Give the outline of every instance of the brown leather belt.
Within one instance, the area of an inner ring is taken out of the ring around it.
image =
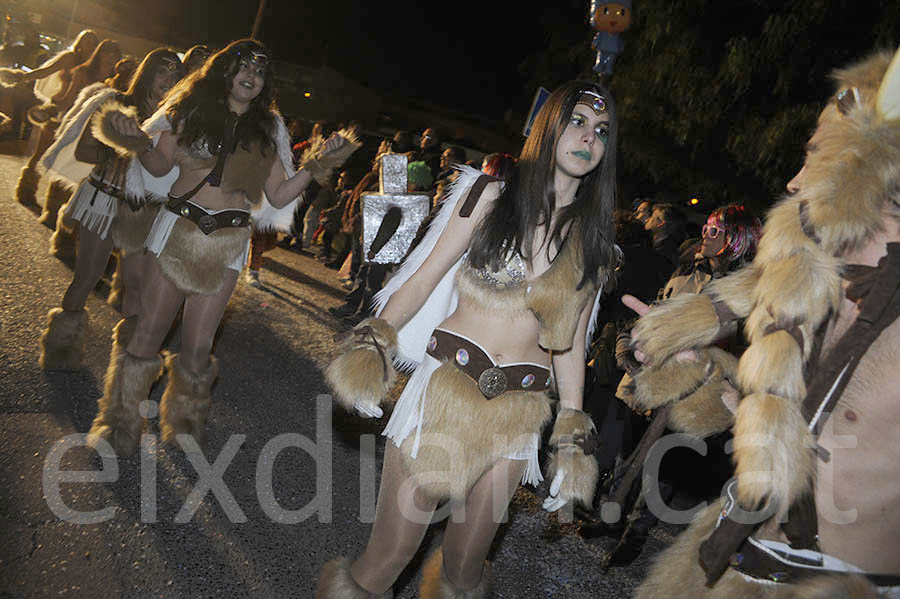
[[[446,360],[453,363],[458,369],[474,381],[485,398],[489,400],[507,391],[545,391],[550,385],[550,372],[548,368],[539,365],[523,364],[504,366],[497,366],[486,352],[473,342],[447,331],[435,329],[432,334],[427,347],[427,353],[439,361]]]
[[[166,207],[169,211],[188,219],[195,223],[204,234],[208,235],[221,228],[230,227],[242,227],[250,225],[250,213],[243,210],[225,210],[214,214],[210,214],[200,207],[188,202],[184,202],[178,205],[174,206],[167,202]]]

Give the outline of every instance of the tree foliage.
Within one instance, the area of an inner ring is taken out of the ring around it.
[[[803,147],[828,96],[833,92],[829,72],[863,57],[876,48],[896,48],[900,38],[900,3],[840,0],[727,0],[634,0],[633,26],[623,35],[625,49],[608,84],[617,100],[621,122],[620,150],[623,178],[636,193],[668,192],[678,197],[702,196],[707,207],[738,200],[762,209],[781,194],[785,183],[803,163]],[[589,76],[593,58],[586,18],[574,19],[571,13],[544,16],[547,37],[546,52],[525,61],[521,68],[535,86],[553,87],[567,79]]]

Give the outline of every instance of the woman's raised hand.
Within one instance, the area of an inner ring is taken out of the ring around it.
[[[322,158],[340,149],[348,143],[349,143],[347,139],[334,132],[325,142],[324,146],[319,153],[318,158]]]
[[[118,134],[127,137],[147,137],[146,133],[142,131],[138,122],[134,117],[125,114],[121,112],[115,112],[109,116],[109,123]]]

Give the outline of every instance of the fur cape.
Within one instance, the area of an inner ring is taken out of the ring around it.
[[[568,330],[571,319],[576,323],[582,307],[591,299],[588,295],[593,294],[593,306],[586,336],[585,348],[589,347],[598,312],[602,288],[586,286],[576,293],[575,288],[582,275],[571,270],[572,264],[577,265],[578,257],[570,251],[566,260],[554,260],[561,265],[551,269],[532,283],[528,301],[530,309],[544,311],[548,319],[559,324],[541,340],[556,345],[570,347],[575,328]],[[398,368],[411,371],[423,361],[430,332],[456,310],[459,294],[456,281],[456,274],[465,258],[463,255],[447,272],[418,311],[398,332],[398,352],[395,361]],[[461,200],[482,173],[468,166],[456,165],[460,175],[451,185],[448,196],[421,242],[409,255],[394,275],[375,296],[376,315],[380,315],[390,298],[419,268],[434,248]],[[567,304],[561,309],[558,303],[561,285],[574,279]],[[569,243],[570,248],[581,245]],[[573,311],[573,314],[563,314],[564,311]],[[564,269],[563,262],[569,267]]]
[[[62,178],[68,185],[75,187],[90,174],[94,165],[78,161],[75,157],[75,149],[85,129],[89,124],[93,115],[106,103],[114,101],[117,92],[102,83],[95,83],[82,89],[72,107],[66,112],[56,133],[54,141],[44,154],[41,163],[44,168]],[[143,189],[139,181],[131,181],[132,196],[140,198],[143,194]]]
[[[892,62],[890,53],[880,52],[857,64],[834,73],[838,88],[852,95],[851,103],[839,112],[836,103],[829,103],[820,118],[830,122],[817,132],[816,150],[807,156],[805,177],[801,192],[782,199],[768,214],[757,256],[749,267],[714,282],[701,295],[663,303],[641,319],[632,339],[657,365],[682,349],[702,346],[714,337],[720,325],[712,308],[711,298],[723,302],[736,316],[747,319],[745,330],[751,343],[739,362],[738,380],[743,397],[736,416],[735,441],[739,499],[745,507],[767,502],[783,514],[796,499],[811,488],[816,467],[813,438],[799,408],[807,390],[802,370],[810,358],[814,332],[837,310],[843,294],[841,277],[845,252],[861,247],[882,229],[885,213],[900,214],[900,83],[900,52]],[[790,333],[799,329],[802,344]]]

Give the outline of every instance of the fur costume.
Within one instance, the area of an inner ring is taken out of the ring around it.
[[[36,193],[40,177],[36,169],[29,166],[24,166],[21,171],[14,193],[17,202],[24,205],[37,205]]]
[[[59,211],[69,200],[73,192],[71,185],[65,179],[55,176],[51,179],[48,187],[43,210],[39,222],[47,226],[55,228]]]
[[[198,444],[202,444],[205,434],[205,425],[211,402],[211,388],[218,374],[218,363],[215,357],[210,354],[210,363],[204,371],[196,374],[187,370],[181,362],[178,354],[167,353],[165,360],[165,365],[168,375],[168,383],[161,400],[160,409],[160,426],[163,443],[177,443],[177,435],[188,434],[193,435]]]
[[[359,586],[354,580],[350,571],[350,563],[348,559],[341,557],[326,563],[321,570],[319,582],[315,598],[320,599],[389,599],[394,596],[392,591],[375,596]]]
[[[491,574],[491,566],[490,562],[485,561],[481,579],[477,587],[467,590],[462,590],[455,586],[447,577],[444,571],[442,549],[438,549],[427,561],[423,567],[422,580],[419,591],[419,599],[486,599],[492,595]]]
[[[141,358],[128,353],[125,348],[133,326],[132,319],[123,320],[115,326],[113,333],[113,344],[110,362],[106,375],[104,393],[98,402],[99,411],[93,422],[88,435],[88,443],[96,448],[96,438],[102,438],[108,441],[119,456],[130,455],[138,445],[143,423],[140,411],[140,403],[149,397],[151,388],[162,372],[162,362],[161,357]]]
[[[325,186],[330,184],[333,171],[344,163],[351,154],[363,144],[354,133],[347,129],[341,129],[337,134],[349,142],[339,150],[331,153],[323,158],[316,158],[325,145],[325,139],[317,135],[304,150],[299,161],[301,168],[306,169],[320,185]]]
[[[568,503],[578,502],[584,506],[591,507],[599,473],[599,467],[596,459],[584,448],[589,437],[596,436],[596,429],[589,415],[582,411],[563,407],[558,414],[549,443],[554,448],[550,458],[549,471],[551,480],[561,468],[566,472],[558,495]]]
[[[54,308],[48,314],[48,326],[41,338],[41,353],[38,361],[43,370],[76,370],[81,367],[89,315],[85,309],[77,312],[66,311],[61,308]]]
[[[736,420],[735,433],[747,441],[736,440],[735,461],[738,469],[740,502],[749,507],[763,500],[783,514],[799,496],[810,489],[815,468],[812,439],[800,414],[799,404],[806,392],[803,370],[812,350],[814,332],[836,311],[842,296],[843,253],[861,246],[882,228],[885,208],[896,210],[900,193],[900,116],[896,100],[879,88],[891,61],[891,54],[883,52],[835,74],[839,90],[857,89],[860,100],[838,113],[817,136],[817,151],[808,155],[803,190],[780,201],[768,214],[757,256],[749,267],[716,281],[703,295],[684,299],[684,304],[665,302],[642,318],[634,331],[635,344],[656,364],[686,347],[701,346],[714,338],[720,324],[710,308],[712,297],[724,303],[735,316],[747,318],[746,331],[751,344],[739,362],[738,381],[744,396]],[[746,475],[753,470],[770,470],[771,476]],[[773,434],[773,418],[778,418],[777,438]],[[837,105],[831,103],[825,111],[838,111]],[[777,442],[772,448],[758,443]]]
[[[677,537],[674,543],[656,559],[647,577],[635,593],[634,599],[669,599],[684,597],[704,599],[877,599],[878,595],[874,588],[862,577],[850,575],[823,575],[813,576],[799,583],[787,584],[776,584],[768,581],[752,582],[731,568],[711,588],[706,585],[706,576],[697,559],[700,544],[712,531],[719,516],[721,504],[713,504],[700,514],[687,530]]]
[[[393,327],[381,318],[369,318],[362,321],[350,334],[346,335],[341,343],[341,354],[328,365],[325,373],[326,381],[333,391],[336,401],[351,412],[357,402],[379,406],[393,385],[396,375],[392,362],[397,346],[397,334]]]
[[[113,222],[110,230],[114,246],[126,252],[142,252],[144,248],[144,243],[148,236],[160,207],[148,204],[134,211],[126,206],[121,206]]]
[[[734,421],[733,415],[722,402],[722,395],[728,383],[736,387],[738,359],[717,347],[712,347],[697,351],[697,361],[683,361],[672,358],[655,368],[641,368],[633,377],[625,375],[620,383],[616,395],[634,411],[640,413],[674,402],[668,418],[667,427],[674,431],[704,438],[730,429]]]

